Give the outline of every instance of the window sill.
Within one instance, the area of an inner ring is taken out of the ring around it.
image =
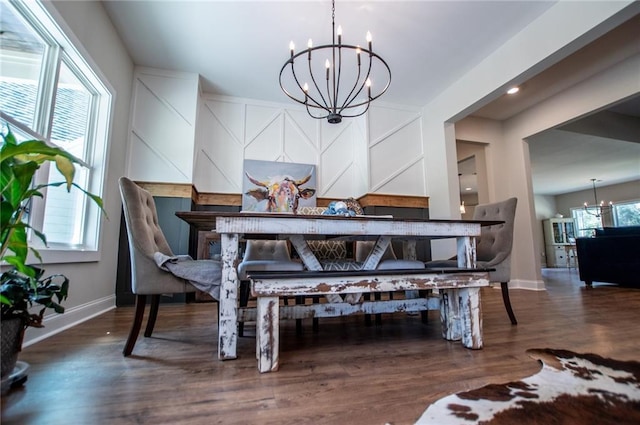
[[[96,250],[73,248],[54,247],[44,248],[37,248],[42,259],[42,264],[74,263],[91,262],[96,262],[100,260],[100,252]],[[35,265],[39,264],[40,260],[32,254],[29,254],[28,263]]]

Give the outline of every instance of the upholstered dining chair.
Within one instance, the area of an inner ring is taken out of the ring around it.
[[[151,337],[156,320],[160,301],[161,294],[189,293],[197,291],[195,287],[185,279],[178,277],[171,272],[161,269],[154,257],[157,253],[169,257],[175,257],[158,223],[157,212],[155,202],[151,194],[126,177],[122,177],[118,180],[123,207],[128,242],[131,272],[131,289],[136,298],[134,320],[123,351],[124,356],[129,356],[132,352],[137,340],[142,323],[147,300],[147,296],[151,295],[150,304],[150,310],[144,334],[145,337]],[[219,283],[220,268],[219,263],[209,260],[194,260],[184,263],[195,271],[213,276],[216,275]]]
[[[495,220],[504,221],[503,224],[482,227],[481,234],[476,243],[476,250],[477,266],[483,268],[492,268],[496,270],[489,273],[490,282],[500,282],[503,300],[507,313],[512,324],[516,326],[517,322],[510,301],[508,287],[511,275],[510,270],[516,206],[517,198],[513,197],[503,201],[494,203],[477,205],[474,210],[473,219],[480,220]],[[449,260],[431,261],[426,263],[427,268],[452,267],[457,267],[457,260],[451,259]]]
[[[237,270],[240,283],[239,306],[244,307],[248,306],[250,288],[248,275],[252,272],[263,271],[300,271],[304,269],[304,265],[301,262],[293,261],[290,254],[288,243],[286,240],[248,240],[246,246],[242,261],[238,265]],[[238,328],[239,336],[244,336],[244,322],[239,322]]]
[[[415,269],[424,268],[425,266],[424,262],[410,259],[398,259],[392,245],[390,244],[380,260],[376,268],[378,270],[388,270]],[[355,245],[355,262],[365,262],[369,254],[375,245],[375,241],[357,241]]]
[[[409,259],[398,259],[392,245],[390,244],[380,260],[376,268],[378,270],[391,270],[416,269],[425,268],[425,263],[421,261]],[[365,262],[368,256],[375,246],[375,241],[356,241],[354,251],[355,261],[360,264]],[[405,296],[409,298],[418,296],[417,291],[405,291]],[[381,314],[376,314],[376,324],[381,324]],[[365,321],[367,325],[371,323],[370,315],[365,315]],[[377,300],[381,299],[381,293],[375,293],[373,297]],[[425,323],[427,319],[426,312],[423,312],[422,317]],[[393,297],[393,293],[387,294],[391,300]],[[369,299],[370,294],[365,294],[365,299]]]

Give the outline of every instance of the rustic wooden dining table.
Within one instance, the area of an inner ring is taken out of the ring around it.
[[[237,268],[239,261],[239,242],[241,238],[277,238],[290,240],[307,269],[312,272],[323,272],[323,267],[305,241],[316,238],[339,238],[376,240],[375,245],[362,268],[370,272],[375,269],[392,239],[403,240],[405,258],[415,256],[416,239],[425,238],[457,238],[458,269],[468,269],[470,273],[447,274],[447,284],[433,284],[428,288],[441,289],[441,296],[453,299],[458,293],[458,286],[464,288],[475,310],[469,319],[475,323],[466,323],[443,330],[443,338],[457,340],[465,328],[474,334],[468,343],[462,343],[469,348],[482,348],[482,320],[480,308],[480,287],[489,285],[488,272],[476,270],[475,237],[479,237],[482,226],[500,224],[495,221],[471,220],[435,220],[394,218],[386,216],[362,216],[348,217],[333,215],[305,215],[274,213],[191,211],[178,211],[176,215],[200,231],[214,232],[220,235],[221,247],[222,275],[219,305],[218,359],[223,360],[237,359],[237,348],[239,312],[243,321],[256,316],[255,308],[252,314],[247,308],[239,308],[238,302],[239,282]],[[425,300],[413,300],[417,310],[430,309]],[[354,303],[345,303],[344,312],[354,313]],[[383,312],[391,310],[363,308],[359,311]],[[406,301],[398,311],[409,311]],[[288,315],[279,315],[284,318],[303,317]],[[391,301],[374,301],[380,304]],[[444,312],[441,307],[441,314],[452,314]],[[317,310],[318,306],[308,306]]]

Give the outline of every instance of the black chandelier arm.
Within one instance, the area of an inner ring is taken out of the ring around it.
[[[337,81],[335,78],[335,66],[334,69],[334,79],[333,83],[334,87],[334,99],[333,104],[334,108],[333,113],[341,113],[342,107],[338,109],[338,105],[340,88],[342,64],[342,47],[341,43],[338,47],[338,72]],[[335,46],[334,48],[334,57],[335,55]]]
[[[361,49],[361,52],[365,52],[369,53],[369,64],[367,72],[359,89],[352,97],[353,98],[349,99],[357,86],[357,84],[360,80],[361,68],[359,63],[358,66],[358,77],[354,86],[350,94],[346,98],[342,108],[343,109],[351,107],[357,107],[364,104],[369,104],[371,100],[370,93],[368,94],[366,102],[362,102],[360,105],[356,105],[350,106],[350,105],[360,94],[364,88],[369,77],[371,72],[373,61],[373,53],[369,50],[365,49]]]
[[[347,98],[341,109],[354,108],[365,105],[369,105],[371,101],[372,101],[384,94],[390,85],[391,79],[391,73],[390,68],[386,62],[377,54],[367,49],[360,48],[361,52],[369,53],[369,66],[363,83],[358,91],[352,97],[350,92],[351,99]],[[362,91],[365,86],[367,80],[370,76],[374,57],[378,59],[383,64],[387,70],[388,76],[387,82],[383,89],[377,95],[373,96],[368,95],[366,101],[351,105],[351,103]],[[358,79],[352,91],[356,89],[359,77],[361,71],[359,66],[358,68]],[[345,115],[345,117],[351,117],[346,115]],[[360,114],[354,116],[360,116]]]
[[[335,109],[331,106],[335,104],[335,100],[331,98],[331,91],[329,74],[329,70],[327,67],[326,74],[326,89],[327,97],[329,100],[327,107],[327,109],[331,112],[335,112]],[[333,69],[334,76],[333,80],[333,84],[334,94],[335,92],[335,66]]]
[[[279,76],[279,82],[281,90],[290,98],[295,101],[304,105],[305,101],[300,100],[292,94],[283,86],[282,81],[282,76],[285,70],[290,63],[292,70],[292,75],[297,85],[301,92],[305,92],[303,88],[299,82],[297,76],[293,70],[294,64],[294,59],[293,57],[287,61],[281,69]]]
[[[324,97],[318,85],[313,72],[312,73],[311,58],[311,51],[318,49],[316,48],[310,48],[301,53],[309,52],[308,67],[310,77],[315,88],[323,103],[318,102],[314,97],[309,95],[309,92],[307,92],[307,96],[319,107],[324,109],[328,109],[330,104]],[[292,68],[292,72],[296,73],[295,72]],[[329,97],[329,101],[331,100]],[[328,79],[327,82],[328,84]]]
[[[325,108],[313,106],[314,105],[305,104],[308,115],[315,119],[326,119],[329,115],[330,112]],[[310,109],[310,107],[312,107],[318,109],[322,109],[322,110],[327,112],[327,113],[320,116],[315,116]]]
[[[299,89],[303,92],[304,92],[303,86],[300,83],[294,71],[294,62],[293,57],[290,61],[291,65],[291,71],[295,81]],[[281,73],[282,75],[282,72]]]
[[[371,65],[374,57],[378,59],[382,63],[386,69],[388,74],[388,80],[386,84],[382,90],[375,96],[369,98],[369,102],[374,100],[378,98],[383,94],[384,94],[390,85],[391,79],[391,72],[390,68],[386,62],[380,56],[373,52],[368,50],[362,50],[370,53],[370,65],[369,72],[366,77],[368,78],[371,69]]]
[[[322,99],[324,105],[318,102],[314,97],[309,95],[309,93],[305,91],[303,87],[300,83],[294,69],[294,59],[314,49],[308,49],[290,58],[284,65],[281,69],[279,77],[279,82],[281,90],[290,98],[296,102],[308,106],[308,100],[310,100],[318,106],[311,105],[311,107],[323,109],[327,110],[328,107],[324,98],[323,98],[316,85],[316,88]],[[282,79],[283,74],[285,70],[290,63],[291,65],[291,72],[294,79],[297,85],[301,92],[305,93],[305,99],[301,100],[292,94],[283,86]],[[310,72],[310,73],[313,79],[313,74]]]
[[[343,118],[353,118],[361,116],[365,114],[369,109],[370,103],[366,102],[362,102],[361,104],[353,106],[350,106],[349,109],[355,107],[359,106],[366,105],[365,109],[360,112],[356,114],[351,115],[347,113],[343,113],[342,110],[340,113]]]
[[[339,111],[345,110],[344,109],[349,107],[350,103],[355,99],[362,90],[362,89],[366,83],[366,78],[364,81],[359,90],[354,94],[354,92],[357,87],[360,80],[361,72],[361,67],[359,59],[358,61],[357,72],[357,76],[355,80],[354,84],[351,90],[345,99]]]

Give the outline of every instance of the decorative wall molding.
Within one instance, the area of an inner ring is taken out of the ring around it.
[[[369,179],[368,188],[368,193],[406,193],[411,195],[426,196],[426,166],[422,140],[421,113],[415,110],[387,105],[371,107],[369,115],[368,150],[367,154]]]
[[[193,183],[204,193],[237,193],[241,190],[243,161],[247,159],[314,164],[317,172],[317,197],[341,198],[367,192],[366,179],[367,173],[362,171],[362,152],[366,152],[366,137],[362,130],[364,119],[349,120],[339,125],[329,124],[322,120],[312,120],[304,109],[295,105],[265,102],[256,100],[204,94],[200,100]]]
[[[195,141],[199,87],[199,78],[198,74],[176,72],[138,67],[134,74],[129,141],[127,176],[135,180],[162,181],[180,183],[191,183],[193,171],[193,156]]]

